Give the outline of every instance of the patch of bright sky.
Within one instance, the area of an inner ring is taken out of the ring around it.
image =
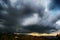
[[[57,5],[54,9],[50,10],[49,9],[48,12],[50,15],[54,15],[60,12],[60,10]],[[48,10],[50,6],[51,7],[53,5],[53,1],[55,0],[50,0],[50,3],[48,5]]]
[[[49,10],[48,14],[49,12],[49,15],[54,15],[60,13],[60,10],[59,9],[55,9],[53,10]]]

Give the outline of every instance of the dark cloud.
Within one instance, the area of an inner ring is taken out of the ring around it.
[[[57,20],[59,20],[60,19],[60,14],[54,15],[53,16],[49,15],[48,13],[44,12],[45,9],[42,4],[39,3],[39,5],[38,4],[36,5],[36,2],[33,2],[32,0],[31,1],[28,1],[28,0],[25,1],[23,0],[23,1],[20,0],[15,3],[15,4],[11,4],[11,1],[8,1],[8,0],[2,0],[1,2],[2,2],[2,3],[0,3],[1,5],[0,5],[0,32],[13,33],[13,32],[20,32],[21,33],[22,32],[22,33],[25,33],[25,32],[39,32],[39,33],[49,33],[53,31],[56,31],[58,29],[56,28],[55,24]],[[29,21],[26,19],[31,17],[33,20],[35,16],[33,17],[33,14],[38,14],[38,17],[36,17],[37,19],[36,22],[31,20],[29,20]],[[27,23],[27,25],[24,26],[22,23],[24,23],[25,22],[25,19],[28,21]],[[32,21],[32,22],[30,22],[30,25],[28,25],[29,21]],[[2,3],[4,3],[4,8]],[[39,0],[37,0],[37,3]],[[8,4],[10,4],[8,5]],[[2,20],[4,20],[2,21]],[[33,23],[33,22],[35,22]],[[13,6],[12,6],[13,5]],[[37,22],[37,23],[36,23]]]
[[[30,26],[24,27],[25,29],[29,30],[29,32],[50,33],[50,32],[53,32],[51,30],[56,30],[56,28],[55,27],[49,27],[49,26],[47,26],[46,27],[42,25],[42,26],[39,26],[39,25],[30,25]],[[49,30],[47,31],[47,30]],[[27,32],[28,32],[28,31]]]

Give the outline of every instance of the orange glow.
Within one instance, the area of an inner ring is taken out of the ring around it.
[[[28,33],[27,35],[38,36],[39,36],[39,33]]]
[[[51,34],[43,33],[38,33],[34,32],[30,33],[27,33],[27,35],[38,36],[57,36],[55,35],[60,34],[60,30],[58,30],[58,31],[50,33]]]
[[[13,33],[18,35],[23,34],[27,35],[38,36],[57,36],[55,35],[60,34],[60,29],[59,31],[53,32],[49,34],[45,33],[38,33],[34,32],[30,33]]]
[[[20,38],[17,36],[15,36],[15,38]]]
[[[38,36],[56,36],[57,34],[56,33],[46,34],[48,33],[43,33],[41,34],[37,33],[33,32],[35,33],[29,33],[26,35]]]

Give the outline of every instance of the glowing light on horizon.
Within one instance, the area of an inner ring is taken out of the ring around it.
[[[56,36],[57,34],[58,33],[53,33],[49,34],[45,33],[38,33],[32,32],[34,33],[29,33],[26,35],[38,36]]]

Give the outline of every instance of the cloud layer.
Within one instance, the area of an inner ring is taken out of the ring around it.
[[[46,33],[49,33],[59,30],[59,28],[60,24],[59,27],[56,23],[60,18],[60,12],[56,12],[56,14],[52,15],[51,13],[50,15],[50,10],[48,10],[48,7],[47,7],[50,2],[50,0],[48,2],[49,3],[46,3],[47,1],[47,0],[46,1],[42,0],[20,0],[16,1],[16,0],[15,1],[7,0],[6,1],[2,0],[0,2],[0,32],[3,33],[4,32],[9,33],[18,32],[22,33],[31,32]],[[47,4],[46,5],[44,5],[45,3]],[[47,8],[48,11],[46,11]]]

